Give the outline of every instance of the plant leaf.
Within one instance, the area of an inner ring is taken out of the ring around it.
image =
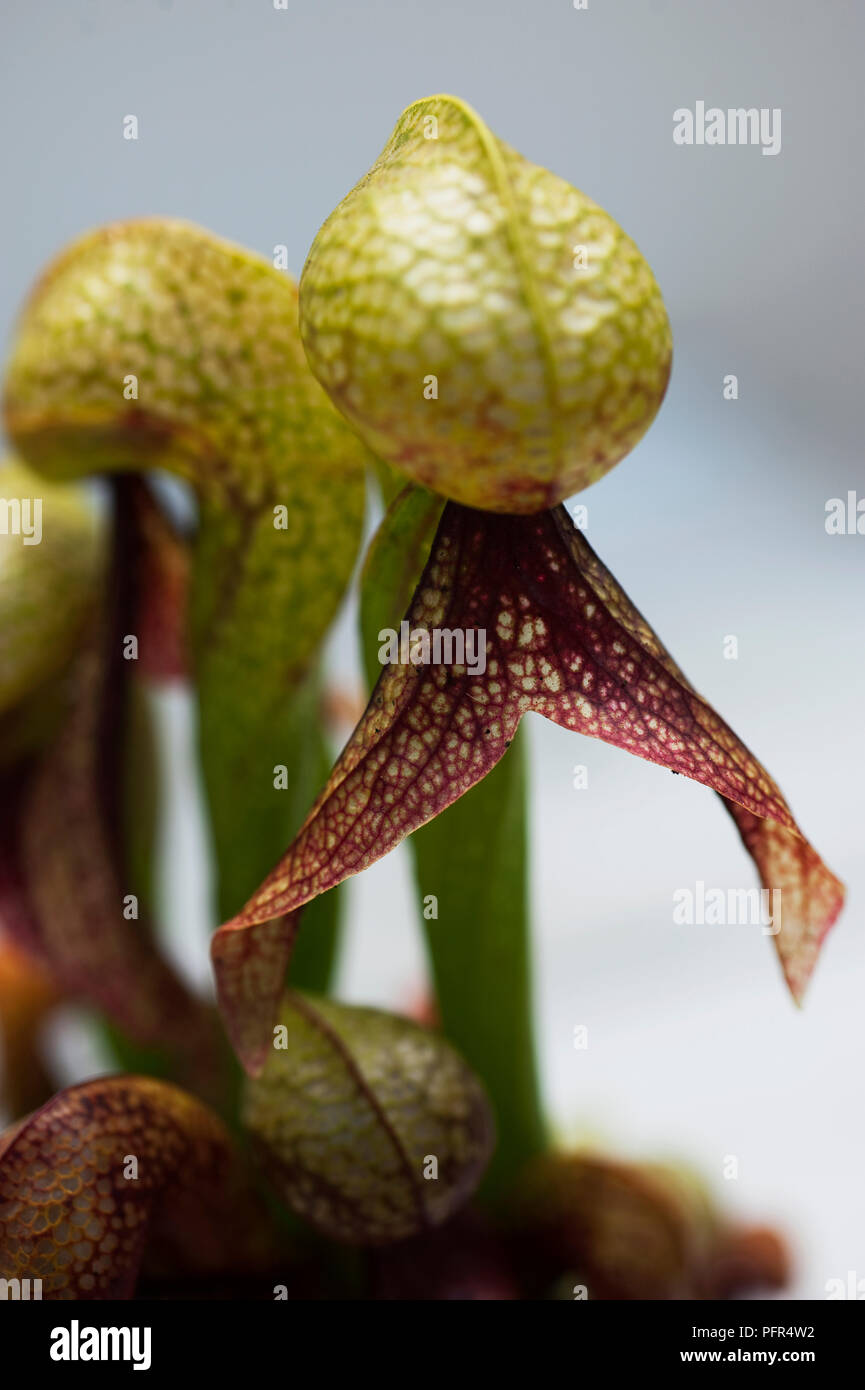
[[[681,1300],[718,1298],[759,1286],[783,1287],[789,1272],[789,1260],[783,1244],[774,1233],[735,1228],[717,1212],[708,1194],[687,1170],[666,1165],[626,1163],[590,1153],[554,1153],[541,1157],[529,1166],[510,1195],[506,1221],[517,1265],[526,1283],[525,1297],[543,1297],[548,1289],[572,1300],[575,1282],[583,1285],[589,1300]]]
[[[292,1209],[331,1238],[348,1243],[375,1245],[400,1240],[445,1221],[465,1202],[477,1184],[493,1148],[493,1124],[485,1094],[474,1074],[445,1040],[408,1021],[377,1010],[353,1007],[289,991],[282,1000],[277,1041],[257,1079],[248,1081],[242,1120],[258,1141],[274,1185]],[[436,1173],[424,1171],[431,1158],[437,1162]]]
[[[155,1272],[201,1274],[259,1268],[272,1258],[273,1248],[258,1205],[227,1130],[211,1110],[176,1087],[144,1076],[103,1077],[62,1091],[0,1140],[0,1269],[3,1278],[40,1278],[45,1299],[131,1299],[142,1265]]]
[[[136,572],[138,596],[139,669],[148,681],[161,682],[186,678],[191,674],[186,630],[191,572],[191,547],[177,531],[142,480],[134,479],[128,485],[129,501],[136,511],[136,533],[140,539],[134,556],[127,553],[127,561]],[[280,757],[288,775],[288,786],[276,794],[286,807],[281,815],[270,817],[290,835],[298,829],[311,802],[330,769],[332,758],[322,727],[320,678],[315,670],[285,695],[285,709],[280,712],[281,739]],[[326,991],[334,967],[339,937],[340,898],[336,887],[310,907],[315,917],[314,930],[305,933],[292,959],[292,980],[298,987]],[[220,877],[221,893],[230,901],[242,901],[246,889],[260,877],[261,833],[274,834],[271,822],[235,836],[233,852]],[[142,787],[137,768],[126,768],[134,788],[136,821],[142,818]]]
[[[7,777],[7,828],[0,872],[0,907],[7,932],[43,963],[64,993],[101,1008],[136,1041],[173,1046],[185,1061],[190,1081],[208,1089],[215,1080],[216,1025],[210,1011],[185,988],[156,947],[142,903],[128,914],[127,846],[124,841],[124,752],[127,734],[129,679],[135,663],[124,660],[124,637],[139,606],[137,568],[125,562],[145,541],[137,529],[140,513],[133,479],[116,483],[117,504],[112,559],[99,612],[81,637],[78,657],[67,679],[68,702],[61,728],[41,753]]]
[[[64,676],[72,662],[79,640],[92,619],[106,564],[105,530],[79,489],[51,484],[17,460],[9,457],[0,464],[0,495],[13,507],[30,508],[30,523],[39,504],[39,544],[30,544],[10,527],[0,532],[0,766],[12,766],[49,738],[62,709]]]
[[[408,617],[410,628],[483,629],[486,633],[486,672],[471,678],[462,667],[395,665],[384,668],[369,705],[294,843],[241,913],[221,928],[212,945],[222,1012],[247,1068],[257,1066],[297,921],[297,910],[323,890],[368,866],[480,781],[504,754],[524,713],[535,711],[575,731],[596,737],[702,783],[721,794],[767,886],[783,892],[783,925],[774,940],[793,996],[800,998],[821,943],[841,908],[844,889],[800,832],[777,786],[737,737],[685,680],[659,641],[562,508],[530,518],[484,514],[448,504]]]
[[[367,451],[337,413],[309,371],[298,331],[296,286],[268,263],[188,223],[157,218],[104,226],[71,245],[43,275],[21,317],[6,378],[5,410],[8,433],[24,457],[47,476],[67,479],[101,471],[161,469],[176,473],[195,487],[201,509],[191,594],[191,647],[199,696],[199,727],[204,778],[214,835],[221,915],[236,910],[290,836],[290,809],[273,782],[291,723],[289,693],[308,671],[348,582],[361,536]]]
[[[658,285],[637,247],[605,211],[566,181],[527,160],[494,136],[478,114],[457,98],[437,94],[405,109],[380,157],[328,218],[310,248],[300,287],[301,329],[312,371],[373,451],[409,478],[465,505],[512,513],[539,511],[590,485],[628,453],[651,425],[667,387],[672,353],[670,327]]]

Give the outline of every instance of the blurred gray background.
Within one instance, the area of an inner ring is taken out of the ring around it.
[[[865,489],[862,230],[865,214],[861,80],[865,9],[857,0],[594,0],[581,12],[568,0],[377,0],[290,0],[285,12],[268,0],[3,0],[0,34],[1,318],[5,338],[28,285],[54,251],[95,223],[140,214],[180,214],[268,255],[283,242],[297,274],[319,224],[375,158],[405,104],[440,90],[461,95],[515,148],[584,189],[625,227],[655,268],[673,323],[676,358],[668,400],[648,436],[626,462],[588,492],[589,538],[692,678],[778,778],[806,832],[850,887],[849,906],[828,943],[802,1013],[787,998],[770,941],[753,928],[672,925],[672,892],[683,886],[751,886],[754,873],[721,806],[709,792],[617,751],[533,721],[533,829],[537,1012],[545,1089],[558,1129],[634,1155],[676,1155],[700,1166],[726,1204],[750,1218],[775,1218],[794,1234],[799,1267],[792,1297],[823,1298],[827,1279],[865,1278],[863,852],[865,733],[865,536],[825,534],[826,499]],[[340,986],[354,1000],[403,1005],[421,986],[424,966],[403,850],[355,881]],[[159,701],[173,790],[167,807],[164,896],[189,970],[204,978],[211,912],[199,860],[204,840],[188,760],[193,712],[176,692]],[[674,109],[706,105],[782,108],[782,152],[770,159],[756,147],[676,147],[672,139]],[[358,679],[351,604],[329,644],[336,677]],[[97,1065],[82,1038],[63,1049],[70,1080]],[[739,400],[722,399],[724,374],[738,375]],[[139,117],[139,141],[122,139],[124,115]],[[589,768],[589,788],[573,789],[575,764]],[[725,636],[738,637],[739,660],[723,659]],[[588,1050],[573,1050],[577,1024],[589,1028]],[[723,1180],[726,1156],[739,1158],[739,1178]]]

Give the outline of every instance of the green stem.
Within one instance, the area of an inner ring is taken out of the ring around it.
[[[483,1079],[496,1114],[499,1142],[485,1187],[490,1196],[503,1188],[523,1164],[547,1146],[536,1067],[532,1025],[525,756],[519,733],[505,757],[483,781],[411,837],[433,978],[444,1032]],[[362,578],[361,623],[367,675],[371,686],[381,671],[377,658],[379,630],[397,625],[409,606],[431,546],[444,503],[418,488],[405,490],[391,505],[370,548]]]
[[[483,1079],[497,1116],[498,1145],[486,1182],[490,1196],[506,1186],[524,1164],[547,1146],[537,1075],[532,1015],[526,807],[526,761],[522,736],[519,732],[507,755],[484,780],[411,838],[421,896],[436,895],[438,918],[423,920],[444,1032]]]

